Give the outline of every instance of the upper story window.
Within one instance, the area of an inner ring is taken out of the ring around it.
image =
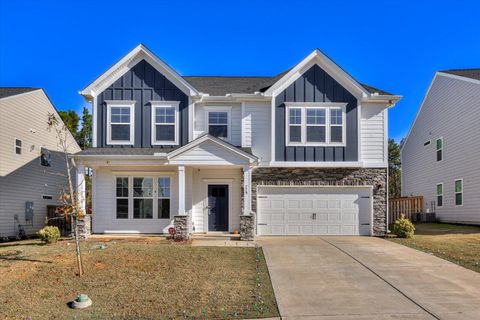
[[[287,145],[294,146],[302,145],[317,146],[329,145],[340,146],[344,146],[346,129],[345,123],[346,115],[346,105],[342,103],[327,104],[321,103],[313,103],[297,104],[287,104],[286,129],[286,139]]]
[[[206,116],[208,133],[213,136],[221,139],[230,140],[231,135],[230,120],[230,107],[206,107]]]
[[[436,161],[442,161],[443,159],[443,137],[436,139]]]
[[[15,139],[15,153],[20,155],[21,153],[22,155],[22,140],[18,139]]]
[[[135,103],[132,101],[108,101],[107,104],[107,144],[134,144],[134,107]]]
[[[179,142],[179,130],[178,126],[179,110],[179,102],[152,102],[152,145],[177,145]]]
[[[457,179],[459,180],[455,180],[455,205],[458,206],[462,206],[463,204],[463,179]]]

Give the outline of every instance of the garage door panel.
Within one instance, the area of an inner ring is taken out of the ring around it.
[[[258,206],[258,235],[356,235],[361,234],[365,235],[370,234],[371,209],[369,196],[370,192],[367,188],[353,188],[347,187],[327,188],[297,187],[293,188],[287,187],[267,187],[268,189],[259,191]]]

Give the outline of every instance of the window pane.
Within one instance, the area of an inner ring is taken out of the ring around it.
[[[293,108],[295,109],[289,109],[289,123],[292,124],[301,124],[301,109],[297,108]]]
[[[166,219],[170,218],[170,199],[158,199],[158,218],[162,219]]]
[[[130,123],[130,107],[112,107],[111,110],[111,122],[114,123]]]
[[[330,141],[333,142],[343,142],[343,127],[339,126],[333,126],[329,129],[331,129],[331,136]]]
[[[209,124],[228,124],[228,113],[226,112],[209,112],[208,114],[209,120]]]
[[[126,177],[120,177],[116,179],[116,196],[119,197],[128,197],[128,178]]]
[[[153,193],[153,178],[134,178],[133,181],[133,185],[134,197],[152,197]]]
[[[307,126],[307,142],[325,142],[326,140],[326,130],[325,126]]]
[[[152,219],[153,217],[153,199],[134,199],[134,218],[137,219]]]
[[[22,141],[18,139],[15,140],[15,144],[17,147],[21,147],[22,145]]]
[[[130,125],[122,125],[112,124],[111,127],[111,140],[114,141],[129,141],[130,139]]]
[[[443,157],[443,150],[437,150],[437,161],[442,161]]]
[[[463,195],[462,193],[459,193],[455,194],[455,204],[458,205],[462,205],[463,203]]]
[[[442,148],[443,146],[443,139],[437,139],[436,142],[437,150]]]
[[[437,206],[441,206],[439,207],[443,206],[443,196],[437,196]]]
[[[116,202],[116,215],[117,219],[128,219],[128,199],[117,199]]]
[[[299,126],[290,126],[289,131],[290,136],[289,138],[290,142],[301,142],[301,127]]]
[[[462,192],[462,182],[461,180],[457,180],[456,182],[455,180],[455,192]]]
[[[158,179],[158,196],[160,197],[164,197],[169,198],[170,196],[170,178],[166,177],[164,177]]]
[[[335,125],[341,125],[342,123],[342,110],[340,109],[331,109],[330,112],[330,118],[331,124]]]
[[[307,109],[307,124],[325,124],[326,117],[325,116],[325,109]]]
[[[155,108],[156,116],[156,120],[155,118],[156,123],[165,123],[174,124],[175,122],[175,107],[169,106],[165,107],[157,107]]]
[[[437,186],[437,195],[439,195],[443,194],[443,185],[439,184]]]
[[[215,137],[222,138],[228,138],[228,126],[226,125],[209,125],[209,134],[210,134]]]
[[[175,125],[156,125],[156,141],[175,141]]]

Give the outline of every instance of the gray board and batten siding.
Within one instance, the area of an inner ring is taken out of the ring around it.
[[[180,130],[179,141],[180,145],[184,145],[188,143],[188,96],[165,77],[146,61],[142,60],[106,89],[102,93],[98,95],[97,102],[97,121],[98,125],[97,138],[98,143],[96,147],[152,147],[151,138],[151,101],[179,101],[179,122]],[[137,102],[135,104],[134,145],[117,146],[107,145],[107,111],[106,100],[133,100]],[[171,150],[172,146],[165,146],[167,148]]]
[[[275,104],[276,108],[275,113],[275,161],[358,161],[357,100],[354,96],[323,70],[318,65],[314,65],[293,83],[278,95],[275,98]],[[286,113],[285,102],[343,102],[347,103],[346,110],[346,147],[331,146],[286,146],[285,123],[286,125]]]

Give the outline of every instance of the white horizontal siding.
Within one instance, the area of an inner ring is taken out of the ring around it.
[[[386,150],[385,141],[386,130],[385,123],[385,115],[386,113],[385,106],[376,104],[362,104],[360,131],[361,155],[362,160],[367,166],[369,163],[374,164],[385,163],[385,158],[384,158]]]
[[[61,192],[67,185],[65,161],[62,155],[54,152],[60,150],[55,132],[47,130],[48,113],[57,113],[41,89],[33,92],[7,98],[0,100],[0,232],[0,236],[13,236],[18,234],[18,224],[23,225],[27,234],[32,234],[44,226],[47,205],[56,205]],[[51,167],[40,166],[40,150],[42,146],[52,151],[52,163]],[[33,223],[25,223],[25,201],[34,201],[34,218]],[[14,148],[15,138],[22,140],[22,155],[16,154]],[[68,140],[71,144],[70,151],[74,152],[81,151],[69,133]],[[52,195],[52,200],[42,200],[42,194]],[[19,222],[14,221],[14,215],[18,216]]]
[[[230,130],[231,136],[228,142],[236,146],[241,146],[241,122],[242,117],[241,112],[241,104],[236,103],[234,104],[195,104],[194,127],[194,139],[207,132],[208,132],[207,124],[206,113],[205,107],[209,108],[222,107],[231,107],[230,117],[231,115],[230,124],[231,125]]]
[[[245,102],[243,119],[244,125],[244,139],[245,147],[251,147],[254,155],[258,157],[261,163],[270,161],[271,153],[271,104],[268,102]]]
[[[480,84],[437,75],[434,79],[402,151],[402,195],[423,195],[427,205],[436,200],[436,183],[444,183],[444,207],[436,209],[437,215],[441,220],[462,223],[480,223],[480,144],[477,140],[480,136]],[[454,180],[463,177],[464,185],[464,206],[455,206],[454,189]],[[444,138],[444,161],[436,162],[436,140],[439,136]],[[432,141],[427,147],[423,144],[428,140]]]
[[[173,158],[169,163],[176,164],[180,163],[185,164],[194,164],[217,165],[242,165],[249,162],[245,158],[240,156],[225,148],[220,146],[216,143],[207,141]]]

